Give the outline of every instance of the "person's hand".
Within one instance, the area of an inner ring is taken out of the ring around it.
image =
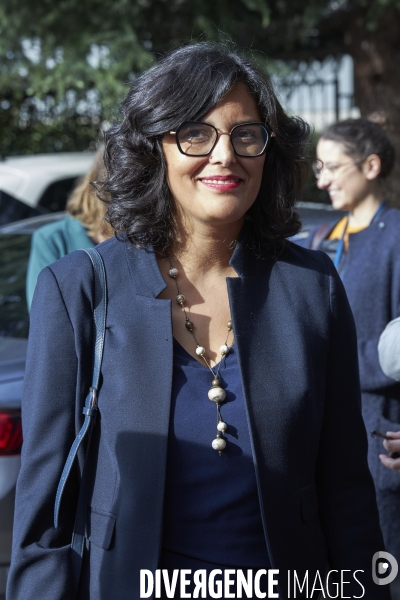
[[[395,432],[391,432],[387,431],[386,435],[393,438],[393,440],[384,440],[383,444],[386,450],[390,452],[400,452],[400,431]],[[379,457],[383,465],[393,470],[400,472],[400,458],[392,458],[382,453]]]

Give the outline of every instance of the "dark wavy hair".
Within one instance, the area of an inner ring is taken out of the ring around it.
[[[344,153],[353,158],[360,169],[367,157],[373,154],[378,155],[381,161],[381,170],[379,174],[379,178],[384,178],[389,175],[394,165],[395,157],[395,150],[388,137],[380,125],[364,118],[348,119],[334,123],[326,128],[322,133],[320,138],[337,142],[343,146]]]
[[[255,202],[246,214],[248,243],[260,256],[266,253],[277,255],[282,251],[286,239],[299,231],[300,225],[294,206],[300,196],[308,174],[309,163],[304,154],[310,134],[310,126],[299,118],[288,116],[281,107],[269,78],[250,60],[232,49],[218,44],[201,43],[180,48],[168,55],[134,81],[129,92],[120,109],[122,119],[105,133],[105,159],[107,174],[102,189],[102,196],[108,198],[107,219],[118,234],[124,234],[135,247],[142,248],[150,244],[160,252],[165,252],[176,236],[171,199],[166,178],[166,164],[162,148],[162,135],[188,120],[201,120],[236,83],[243,82],[254,97],[263,121],[268,124],[274,133],[267,150],[261,186]]]

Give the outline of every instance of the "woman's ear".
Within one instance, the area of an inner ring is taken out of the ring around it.
[[[381,161],[380,157],[376,154],[370,154],[367,158],[363,164],[362,169],[367,179],[371,181],[377,178],[381,171]]]

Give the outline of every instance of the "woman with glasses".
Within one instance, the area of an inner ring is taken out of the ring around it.
[[[8,589],[10,600],[115,599],[211,597],[296,597],[317,595],[329,561],[331,593],[336,589],[335,576],[347,568],[343,590],[358,597],[367,589],[369,599],[388,599],[386,588],[371,582],[371,557],[382,548],[373,488],[366,461],[367,444],[360,411],[355,332],[341,280],[325,254],[307,251],[285,240],[301,228],[293,208],[308,170],[303,154],[310,130],[302,120],[285,115],[268,78],[249,60],[223,46],[200,44],[177,50],[135,80],[121,110],[121,120],[106,133],[106,177],[99,193],[108,200],[107,215],[118,236],[97,247],[105,264],[108,294],[106,330],[96,422],[86,466],[86,527],[79,584],[71,541],[80,479],[78,467],[66,482],[58,527],[53,526],[54,499],[63,464],[82,421],[82,401],[92,383],[93,268],[83,251],[67,256],[41,273],[33,302],[31,335],[23,405],[24,445],[17,495],[13,556]]]
[[[364,119],[350,119],[330,125],[322,134],[317,146],[317,162],[315,166],[318,187],[328,191],[333,208],[347,212],[336,224],[324,225],[317,229],[307,240],[308,247],[318,248],[328,253],[332,258],[344,284],[354,316],[357,330],[363,414],[367,431],[377,430],[383,433],[400,430],[400,384],[385,375],[379,364],[378,349],[379,338],[388,323],[400,315],[400,212],[386,205],[382,182],[391,172],[394,162],[394,148],[380,125]],[[369,451],[369,465],[375,481],[381,524],[387,549],[400,561],[400,477],[385,467],[379,456],[383,451],[381,438],[370,438]]]

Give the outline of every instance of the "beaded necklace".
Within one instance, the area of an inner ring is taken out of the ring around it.
[[[224,436],[228,426],[222,419],[220,406],[224,401],[226,397],[226,393],[220,385],[219,375],[223,358],[229,353],[228,339],[232,330],[232,322],[230,319],[227,324],[227,335],[224,343],[220,346],[219,351],[221,355],[221,359],[219,363],[216,372],[211,366],[206,356],[205,348],[198,343],[194,330],[194,323],[189,319],[185,305],[185,296],[180,292],[177,280],[178,273],[178,269],[172,266],[170,259],[170,268],[168,272],[169,276],[174,279],[177,291],[176,301],[181,307],[185,317],[185,327],[191,333],[196,344],[196,354],[203,359],[206,365],[214,377],[211,383],[211,388],[208,392],[208,396],[209,400],[215,403],[217,408],[217,432],[216,437],[212,442],[212,448],[216,450],[221,455],[226,446],[226,440]]]

